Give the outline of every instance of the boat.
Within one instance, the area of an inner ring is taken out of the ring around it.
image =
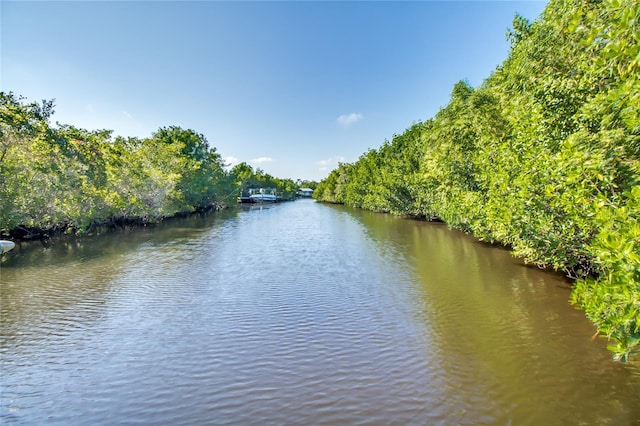
[[[11,250],[15,247],[15,243],[13,241],[5,240],[0,240],[0,255],[5,253]]]
[[[313,193],[313,189],[309,188],[299,188],[296,194],[296,197],[307,198],[311,198]]]
[[[277,202],[279,197],[275,194],[275,190],[271,189],[260,188],[258,189],[252,189],[248,192],[250,192],[249,198],[255,203]]]

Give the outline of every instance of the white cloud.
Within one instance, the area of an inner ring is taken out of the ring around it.
[[[122,110],[124,111],[121,111],[122,114],[129,119],[133,119],[132,115],[126,111]]]
[[[345,127],[362,119],[363,115],[359,113],[351,113],[349,114],[345,114],[341,115],[337,118],[337,122]]]
[[[317,161],[318,166],[319,164],[319,168],[318,170],[323,172],[328,170],[336,168],[340,162],[344,162],[345,158],[341,156],[334,156],[325,160],[321,160]]]
[[[273,160],[272,158],[268,157],[260,157],[255,159],[249,160],[250,163],[259,164],[263,163],[272,162]]]
[[[240,162],[238,158],[232,156],[228,156],[223,158],[223,161],[225,165],[225,167],[231,168],[232,167]]]

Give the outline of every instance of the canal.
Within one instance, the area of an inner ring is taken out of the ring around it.
[[[603,339],[591,340],[595,328],[568,301],[570,288],[563,277],[524,265],[502,248],[489,246],[442,225],[302,201],[174,220],[155,227],[118,232],[45,247],[16,248],[0,265],[1,353],[0,423],[12,425],[178,424],[246,425],[375,424],[640,425],[640,369],[637,363],[614,363]]]

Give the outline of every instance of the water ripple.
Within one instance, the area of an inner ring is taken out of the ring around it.
[[[80,250],[76,259],[66,251],[60,263],[3,269],[1,313],[2,398],[0,420],[3,424],[270,424],[565,424],[589,420],[591,424],[632,424],[640,410],[632,396],[640,392],[640,374],[634,369],[610,363],[605,349],[578,336],[590,334],[589,324],[566,304],[567,295],[550,292],[556,282],[518,266],[502,255],[443,228],[323,206],[306,201],[247,211],[232,217],[190,227],[182,225],[100,239],[92,253],[90,243],[65,250]],[[589,410],[579,411],[581,398],[590,402]]]

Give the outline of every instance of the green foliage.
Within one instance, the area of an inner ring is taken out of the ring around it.
[[[460,81],[453,88],[450,102],[431,120],[411,127],[376,150],[367,151],[354,164],[342,164],[318,185],[314,196],[318,199],[372,210],[442,219],[451,226],[472,233],[482,239],[511,246],[515,255],[540,266],[561,270],[577,280],[572,299],[596,325],[599,332],[612,340],[610,347],[623,361],[640,348],[640,224],[640,169],[640,3],[635,1],[551,0],[540,19],[532,23],[517,15],[507,36],[511,43],[510,55],[477,90]]]
[[[243,162],[236,165],[231,169],[230,174],[231,178],[238,189],[239,194],[248,195],[250,189],[266,188],[274,190],[277,196],[284,200],[294,200],[298,189],[299,185],[291,179],[284,179],[276,178],[266,173],[260,169],[254,170],[248,163]]]
[[[224,194],[218,194],[218,190],[225,187],[227,177],[224,171],[221,156],[217,153],[215,148],[209,148],[209,144],[204,136],[191,130],[185,130],[175,126],[167,128],[162,128],[153,134],[152,138],[158,148],[167,145],[178,151],[177,157],[181,159],[182,172],[176,188],[180,196],[174,200],[178,203],[178,208],[183,211],[189,211],[214,202]]]
[[[51,136],[47,121],[53,110],[53,101],[43,101],[42,105],[35,103],[23,105],[23,99],[10,92],[0,92],[0,214],[4,223],[9,227],[14,227],[22,223],[33,224],[38,216],[50,221],[52,214],[48,208],[51,201],[50,193],[37,192],[39,188],[55,188],[47,178],[48,171],[52,169],[58,156],[56,147],[49,143]],[[30,199],[23,199],[20,195],[26,187],[32,193]]]
[[[589,317],[597,326],[600,333],[613,340],[609,348],[615,352],[618,359],[627,360],[632,352],[637,352],[640,348],[640,224],[638,214],[640,210],[640,187],[636,186],[623,194],[619,203],[602,205],[595,218],[602,226],[599,233],[591,244],[591,249],[601,272],[597,280],[592,278],[579,280],[572,296],[574,302],[584,309]]]
[[[234,202],[243,180],[238,173],[225,171],[225,166],[215,148],[211,148],[203,135],[174,126],[161,128],[150,137],[145,139],[112,137],[112,132],[107,130],[90,131],[69,125],[50,126],[48,121],[53,111],[53,101],[25,104],[22,98],[3,91],[0,95],[0,234],[9,234],[19,228],[24,230],[61,228],[83,233],[93,226],[123,220],[157,221],[165,217],[215,206],[222,207]],[[278,179],[259,171],[255,173],[249,168],[248,176],[253,176],[256,182],[276,188],[287,197],[294,197],[298,187],[291,179]]]
[[[332,171],[326,179],[319,183],[313,195],[315,199],[332,203],[341,204],[345,204],[345,197],[346,189],[349,183],[350,177],[353,173],[352,172],[353,166],[345,163],[339,163],[338,168]]]
[[[532,25],[527,19],[518,14],[517,13],[513,21],[513,28],[507,31],[507,38],[511,43],[512,48],[516,46],[520,42],[531,34]]]

